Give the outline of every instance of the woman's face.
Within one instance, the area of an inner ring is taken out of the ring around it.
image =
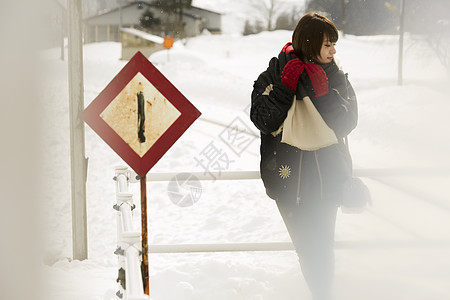
[[[324,38],[320,52],[320,56],[318,57],[317,58],[317,62],[322,63],[328,63],[332,61],[333,59],[333,57],[336,52],[335,47],[336,43],[332,43],[330,42],[328,37],[325,36]]]

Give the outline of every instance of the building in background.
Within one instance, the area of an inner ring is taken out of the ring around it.
[[[140,29],[141,28],[139,20],[146,9],[149,8],[156,18],[164,19],[168,17],[164,13],[149,6],[147,2],[143,1],[138,1],[126,4],[110,10],[105,11],[93,16],[84,19],[85,28],[84,33],[84,43],[108,41],[120,41],[120,27]],[[221,33],[221,14],[212,11],[192,6],[189,8],[184,9],[181,17],[184,27],[184,36],[190,37],[199,35],[203,30],[207,30],[212,33]]]

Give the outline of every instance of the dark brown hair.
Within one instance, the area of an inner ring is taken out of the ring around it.
[[[309,13],[302,17],[297,24],[292,36],[292,43],[295,54],[305,62],[308,61],[314,61],[320,56],[320,52],[323,42],[324,37],[328,38],[331,43],[337,42],[339,35],[336,27],[330,19],[316,13]]]

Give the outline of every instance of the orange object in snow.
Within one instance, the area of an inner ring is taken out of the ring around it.
[[[173,47],[174,39],[173,37],[164,37],[163,46],[165,49],[169,49]]]

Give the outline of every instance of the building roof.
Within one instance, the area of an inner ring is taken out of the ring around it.
[[[120,8],[124,9],[125,8],[132,6],[136,4],[136,2],[132,2],[134,3],[130,3],[120,6],[110,9],[103,10],[99,12],[96,14],[89,16],[83,19],[86,20],[94,19],[97,17],[108,14],[112,12],[119,11]]]
[[[125,32],[136,36],[148,41],[159,44],[163,44],[164,39],[161,37],[154,35],[132,28],[120,28],[121,33],[122,32]]]
[[[224,13],[221,13],[207,9],[192,5],[191,7],[195,9],[202,10],[200,11],[205,11],[211,13],[219,15],[221,15]]]
[[[151,4],[147,1],[137,1],[125,4],[124,4],[111,9],[104,10],[100,12],[97,14],[89,16],[83,19],[86,20],[94,19],[97,17],[108,14],[112,12],[119,11],[119,9],[123,9],[137,4],[142,3],[145,5]],[[221,15],[221,13],[216,12],[206,9],[194,6],[192,6],[192,8],[214,14]],[[186,13],[183,12],[184,15],[195,18],[196,16]],[[56,0],[59,1],[66,1],[64,0]]]

